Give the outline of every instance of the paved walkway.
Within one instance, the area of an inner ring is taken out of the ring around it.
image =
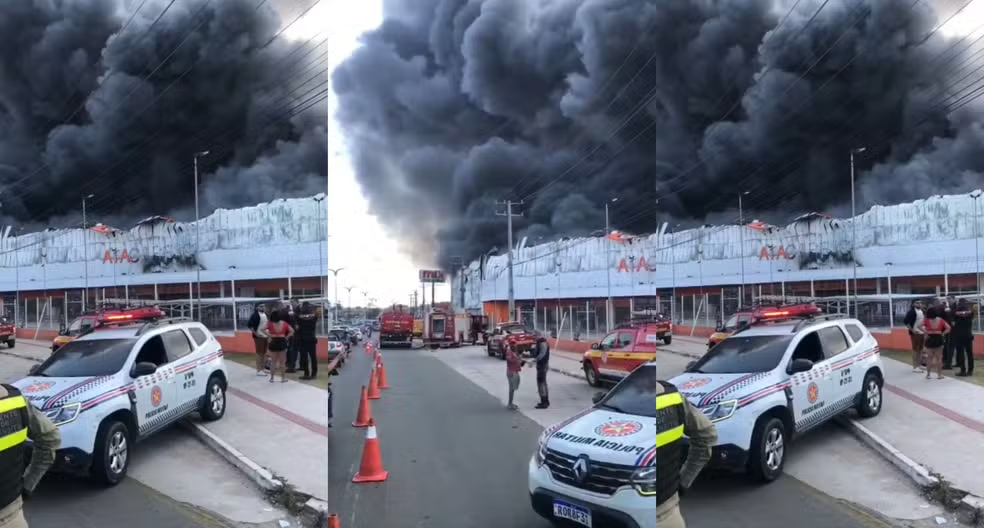
[[[912,372],[910,366],[883,356],[886,379],[884,408],[876,419],[859,421],[863,426],[889,443],[903,454],[941,476],[958,489],[984,498],[984,472],[979,471],[980,447],[984,441],[984,388],[952,377],[941,380],[925,379],[924,374]],[[700,357],[706,350],[705,339],[675,336],[674,344],[661,348],[683,360]],[[579,367],[576,363],[579,354],[562,351],[557,355],[565,358],[566,363],[558,362],[558,368],[568,365]],[[578,367],[574,374],[583,375]]]

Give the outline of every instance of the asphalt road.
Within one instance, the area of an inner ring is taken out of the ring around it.
[[[359,462],[366,432],[349,426],[356,413],[359,392],[369,375],[370,360],[359,351],[333,381],[336,425],[329,436],[329,510],[339,512],[342,528],[406,527],[411,528],[547,528],[551,525],[537,516],[530,508],[526,482],[527,463],[542,428],[523,414],[505,410],[500,401],[426,351],[384,350],[384,356],[391,389],[383,393],[383,398],[372,402],[372,412],[377,424],[384,466],[390,472],[388,481],[377,484],[350,484]],[[765,487],[752,487],[740,478],[706,478],[697,482],[684,501],[684,512],[689,528],[796,526],[803,528],[881,528],[893,525],[842,502],[831,498],[788,476]]]

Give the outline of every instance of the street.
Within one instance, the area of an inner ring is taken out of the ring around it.
[[[511,412],[504,407],[506,388],[503,362],[486,356],[483,348],[469,347],[434,352],[421,350],[383,350],[390,388],[371,407],[377,423],[384,467],[390,472],[388,481],[377,484],[350,484],[358,465],[366,432],[349,425],[355,416],[360,388],[369,377],[370,359],[358,352],[339,376],[333,379],[336,425],[329,437],[330,508],[339,512],[343,528],[405,526],[442,528],[507,526],[521,528],[546,528],[550,526],[530,509],[527,487],[527,463],[542,429],[589,405],[593,390],[582,381],[558,374],[551,374],[552,407],[545,411],[534,410],[535,392],[532,371],[524,371],[519,397],[520,412]],[[851,439],[839,438],[835,427],[820,431],[797,446],[798,460],[790,462],[790,474],[768,486],[752,486],[739,476],[702,475],[682,504],[690,528],[782,526],[798,525],[807,528],[850,528],[900,526],[891,516],[914,520],[905,524],[922,526],[934,510],[905,482]],[[821,482],[851,490],[851,481],[861,480],[879,493],[866,496],[866,508],[833,498],[791,475],[813,471]]]
[[[113,488],[101,488],[82,478],[50,473],[44,477],[25,509],[32,527],[125,528],[138,525],[148,528],[207,528],[241,526],[260,527],[277,526],[277,519],[287,518],[286,514],[268,503],[262,493],[236,469],[213,453],[181,428],[173,427],[164,430],[137,445],[127,479]],[[23,356],[48,352],[43,347],[20,340],[15,349],[0,351],[0,381],[9,382],[24,376],[34,362],[9,355],[15,353]]]

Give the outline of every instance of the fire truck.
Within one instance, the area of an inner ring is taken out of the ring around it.
[[[155,306],[143,306],[139,307],[105,308],[98,311],[83,314],[72,321],[67,327],[63,323],[58,334],[53,340],[51,347],[52,352],[86,332],[104,325],[112,323],[120,323],[134,321],[151,321],[166,317],[165,313]]]
[[[444,308],[434,308],[426,313],[423,319],[422,341],[424,346],[431,349],[455,347],[460,346],[465,339],[465,332],[471,325],[471,315],[467,313],[459,313],[452,309]]]
[[[822,313],[821,309],[813,303],[800,303],[798,304],[762,306],[740,309],[725,322],[717,327],[709,337],[707,345],[709,350],[739,329],[749,326],[763,320],[796,317],[811,317]]]

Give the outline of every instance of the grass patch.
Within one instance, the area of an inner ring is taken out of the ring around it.
[[[299,377],[303,375],[303,371],[299,371],[293,374],[289,373],[285,376],[289,379],[326,390],[329,380],[328,365],[329,361],[321,359],[318,363],[318,377],[313,380],[301,380]],[[227,353],[223,358],[251,368],[255,368],[255,354],[231,353]]]
[[[984,386],[984,374],[975,369],[973,376],[965,377],[954,376],[960,370],[956,368],[951,371],[943,370],[944,376],[961,381],[974,384],[980,386]],[[911,351],[905,350],[891,350],[881,349],[880,351],[883,356],[903,363],[907,365],[911,365]]]

